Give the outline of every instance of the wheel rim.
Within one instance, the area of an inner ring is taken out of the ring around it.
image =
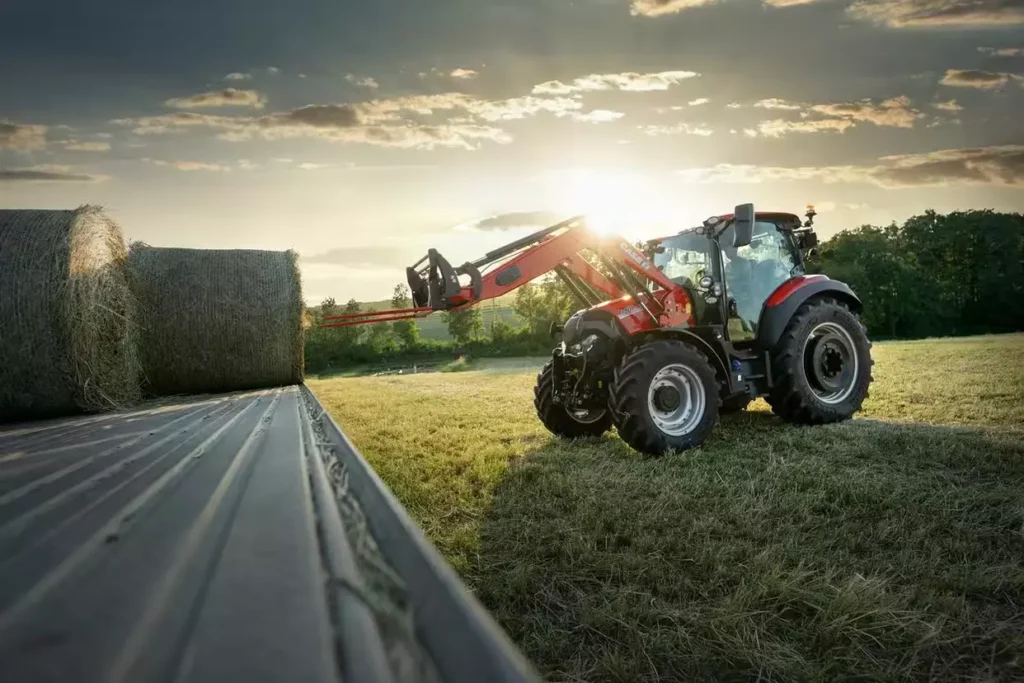
[[[859,360],[852,337],[846,329],[837,323],[823,322],[813,328],[804,343],[803,352],[804,371],[809,386],[817,399],[826,404],[837,404],[847,399],[854,390],[859,368]]]
[[[581,424],[592,424],[597,422],[604,417],[606,413],[606,409],[594,410],[590,410],[582,409],[584,410],[566,411],[569,416],[575,421]]]
[[[694,369],[684,365],[674,364],[663,367],[656,373],[649,387],[648,398],[649,412],[654,423],[663,432],[671,436],[681,436],[692,432],[704,417],[706,406],[706,399],[703,381]]]

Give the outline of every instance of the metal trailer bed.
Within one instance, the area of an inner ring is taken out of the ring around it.
[[[0,427],[0,679],[6,683],[64,682],[165,683],[246,681],[409,683],[539,682],[539,676],[473,597],[307,388],[293,387],[166,401],[123,412]]]

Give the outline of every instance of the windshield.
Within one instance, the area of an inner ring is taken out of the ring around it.
[[[712,268],[709,247],[710,241],[706,236],[688,232],[660,241],[660,246],[664,249],[663,253],[654,253],[654,263],[665,275],[681,286],[692,287],[706,274],[710,274]]]

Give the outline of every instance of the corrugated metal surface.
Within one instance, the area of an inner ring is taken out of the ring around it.
[[[0,680],[7,682],[91,681],[184,683],[206,681],[420,681],[426,669],[446,683],[537,680],[530,667],[487,616],[306,389],[293,387],[153,405],[130,412],[0,428]],[[424,642],[423,667],[395,666],[395,649],[381,633],[386,628],[358,569],[366,546],[378,550],[395,569],[416,613],[412,629]],[[353,522],[379,536],[371,542],[352,534]],[[338,511],[357,511],[358,519],[348,519]],[[349,488],[338,489],[340,472]]]

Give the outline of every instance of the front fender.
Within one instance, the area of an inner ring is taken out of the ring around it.
[[[857,314],[864,308],[862,302],[848,285],[840,281],[831,279],[823,275],[794,277],[780,285],[767,300],[762,310],[758,326],[758,342],[762,348],[773,348],[781,337],[786,327],[798,309],[811,298],[822,296],[829,296],[847,304]]]

